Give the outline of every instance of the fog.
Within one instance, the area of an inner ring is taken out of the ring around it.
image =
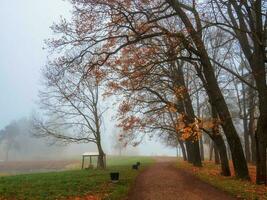
[[[14,160],[51,159],[76,158],[86,151],[95,151],[96,147],[92,144],[73,144],[65,146],[59,145],[51,145],[51,141],[32,137],[30,131],[23,125],[23,120],[26,121],[31,117],[32,112],[39,112],[37,103],[38,99],[38,91],[41,86],[41,76],[40,69],[46,64],[48,52],[43,49],[44,45],[44,40],[53,36],[49,27],[55,22],[59,20],[60,16],[69,17],[71,9],[67,1],[57,0],[16,0],[12,1],[8,0],[0,0],[0,26],[2,27],[0,35],[0,41],[1,45],[0,52],[0,89],[1,93],[0,104],[0,130],[4,130],[6,126],[15,121],[20,124],[20,133],[15,139],[18,143],[17,148],[13,148],[9,153],[9,159]],[[122,150],[121,154],[126,155],[175,155],[175,149],[165,147],[156,141],[151,141],[146,137],[141,145],[137,147],[128,147]],[[108,154],[120,154],[113,146],[112,137],[116,128],[114,122],[111,118],[115,111],[111,109],[105,120],[105,125],[103,129],[103,145],[104,151]],[[4,144],[0,145],[0,160],[5,160]]]

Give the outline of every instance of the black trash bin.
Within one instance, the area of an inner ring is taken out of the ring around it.
[[[132,169],[137,170],[138,170],[139,165],[135,164],[133,166],[132,164]]]
[[[110,175],[111,181],[114,182],[118,182],[119,180],[119,172],[111,172]]]

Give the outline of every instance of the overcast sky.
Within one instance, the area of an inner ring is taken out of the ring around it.
[[[0,25],[1,29],[0,36],[0,89],[1,93],[0,100],[0,129],[7,125],[10,121],[29,116],[37,107],[35,102],[37,101],[38,88],[40,88],[40,68],[46,64],[46,52],[42,49],[44,46],[44,39],[51,37],[51,32],[49,28],[53,22],[57,22],[60,16],[69,16],[71,8],[66,1],[58,0],[0,0]],[[167,149],[160,145],[153,142],[146,142],[146,144],[141,145],[139,148],[142,153],[149,154],[174,154],[175,150],[171,149]]]

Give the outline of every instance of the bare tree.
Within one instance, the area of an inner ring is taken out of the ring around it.
[[[57,68],[48,65],[44,70],[45,85],[45,89],[40,92],[40,104],[46,119],[34,118],[34,135],[38,137],[46,137],[51,138],[56,142],[67,143],[95,143],[99,152],[98,163],[98,168],[105,168],[105,154],[102,148],[101,141],[101,132],[102,116],[103,112],[100,111],[100,76],[96,70],[92,71],[88,77],[81,78],[82,73],[79,71],[79,67],[77,67],[75,72],[65,70],[64,73]]]
[[[19,134],[19,129],[16,122],[11,122],[10,124],[6,126],[3,130],[0,130],[0,144],[3,144],[5,149],[5,161],[8,161],[9,159],[9,155],[10,151],[14,149],[17,150],[20,148],[20,145],[17,139],[17,137]]]

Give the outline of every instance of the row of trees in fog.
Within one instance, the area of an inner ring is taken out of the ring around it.
[[[69,126],[64,128],[63,125],[60,130],[64,133],[64,139],[60,138],[58,134],[57,137],[53,137],[50,135],[44,134],[44,130],[38,129],[42,127],[48,129],[44,125],[39,123],[44,123],[36,114],[26,118],[22,118],[11,122],[0,130],[0,162],[26,161],[39,160],[51,160],[71,159],[78,158],[77,155],[80,155],[85,152],[91,151],[95,151],[96,147],[95,142],[84,141],[76,142],[77,138],[81,136],[78,128],[74,129],[76,136],[73,134],[73,138],[77,137],[75,141],[76,143],[86,143],[84,144],[71,144],[75,140],[66,140],[66,136],[69,135]],[[113,128],[111,132],[114,134],[110,135],[110,133],[108,138],[106,133],[102,140],[109,140],[107,145],[104,149],[108,150],[108,154],[121,155],[136,155],[139,153],[137,148],[132,148],[129,146],[125,146],[124,142],[119,140],[119,136],[120,130],[117,128]],[[54,127],[50,127],[54,132],[60,129]]]
[[[55,159],[59,156],[62,156],[65,149],[65,146],[52,146],[52,141],[42,140],[36,138],[32,136],[32,130],[33,124],[32,120],[25,118],[24,118],[11,122],[3,128],[0,132],[0,160],[4,161],[25,160],[34,160],[51,159]]]
[[[267,33],[266,2],[261,0],[241,1],[208,0],[204,1],[186,0],[182,1],[172,0],[158,0],[154,1],[144,0],[112,0],[73,0],[73,15],[70,21],[63,19],[51,27],[57,35],[47,41],[48,48],[53,52],[47,65],[44,69],[45,88],[41,95],[41,104],[48,117],[43,120],[37,120],[36,128],[44,134],[40,136],[50,136],[68,142],[93,142],[97,144],[100,155],[104,154],[101,147],[101,116],[104,109],[100,110],[99,100],[104,94],[106,99],[116,97],[118,104],[117,125],[123,129],[120,139],[126,144],[137,145],[145,135],[160,137],[167,144],[179,143],[183,151],[184,158],[196,166],[201,166],[203,158],[203,143],[210,141],[219,156],[223,175],[230,176],[229,159],[232,159],[236,177],[249,180],[247,162],[255,163],[257,167],[257,184],[266,184],[267,103],[266,64],[266,37]],[[62,126],[68,127],[68,132],[61,133]]]

